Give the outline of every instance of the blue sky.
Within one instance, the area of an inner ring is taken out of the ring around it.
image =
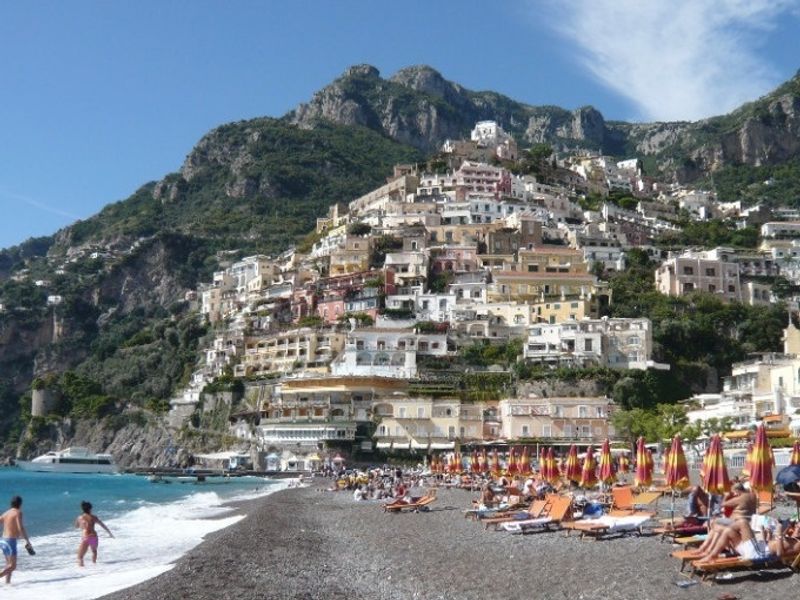
[[[721,113],[772,88],[800,69],[798,0],[681,0],[642,2],[638,0],[514,0],[499,2],[410,0],[384,3],[378,0],[225,2],[139,0],[135,2],[33,0],[0,5],[0,248],[32,236],[47,234],[132,193],[140,185],[177,169],[197,139],[220,123],[263,115],[280,116],[337,76],[349,65],[364,62],[377,66],[385,76],[410,64],[430,64],[449,78],[471,89],[492,89],[532,104],[555,104],[570,108],[592,103],[610,119],[691,119]]]

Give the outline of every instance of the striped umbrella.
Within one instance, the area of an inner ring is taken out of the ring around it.
[[[634,483],[636,487],[643,488],[649,487],[652,483],[653,468],[652,461],[652,457],[649,453],[649,451],[645,446],[645,441],[642,436],[637,440],[636,461],[636,467],[634,477]]]
[[[495,448],[492,453],[490,464],[490,471],[494,477],[499,477],[501,470],[500,461],[497,449]]]
[[[574,483],[578,483],[581,478],[581,467],[579,462],[577,448],[575,444],[572,444],[569,450],[566,461],[564,464],[564,472],[563,474],[565,478]]]
[[[668,456],[665,475],[666,481],[666,485],[674,490],[682,490],[686,488],[690,485],[688,468],[680,437],[677,434],[673,439]]]
[[[429,469],[430,467],[430,472],[434,474],[438,472],[437,462],[437,458],[435,454],[432,454],[430,458]]]
[[[630,460],[627,455],[621,454],[618,459],[618,470],[620,473],[627,474],[630,470]]]
[[[521,475],[529,475],[531,472],[531,466],[530,461],[529,450],[528,446],[523,446],[518,463],[519,467],[519,471]]]
[[[764,425],[760,424],[756,431],[755,441],[753,446],[750,479],[750,486],[753,491],[765,491],[769,492],[773,491],[773,484],[772,469],[774,461]]]
[[[723,495],[730,491],[731,485],[724,457],[720,435],[714,435],[712,438],[703,461],[704,470],[703,475],[703,488],[710,494]]]
[[[609,440],[605,439],[602,445],[599,458],[598,465],[599,468],[598,479],[601,484],[608,484],[612,483],[615,477],[615,472],[613,459],[611,453]]]
[[[592,446],[590,445],[587,450],[581,473],[581,477],[579,485],[583,488],[590,488],[597,484],[596,469],[596,463],[593,454]]]
[[[479,459],[479,454],[477,450],[473,450],[471,454],[470,466],[473,473],[477,474],[481,472],[480,468]]]
[[[546,472],[543,470],[542,478],[552,484],[556,484],[560,478],[560,474],[557,467],[553,449],[551,446],[547,451],[545,461],[547,467]]]
[[[488,459],[486,449],[484,448],[479,455],[478,458],[479,469],[482,473],[487,471],[488,467]]]
[[[516,456],[516,451],[514,447],[510,447],[508,455],[506,470],[509,475],[513,475],[518,473],[518,468]]]
[[[741,475],[749,477],[752,470],[753,446],[753,443],[748,443],[744,466],[741,472]]]
[[[796,440],[794,443],[792,452],[790,460],[790,465],[800,465],[800,440]]]

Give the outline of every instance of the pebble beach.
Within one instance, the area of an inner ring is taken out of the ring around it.
[[[566,536],[562,531],[518,535],[484,530],[482,525],[464,518],[463,509],[468,508],[473,494],[462,490],[439,490],[439,497],[429,512],[384,514],[378,502],[354,502],[350,493],[322,491],[327,482],[310,487],[284,490],[238,507],[248,515],[237,524],[208,536],[205,541],[178,561],[172,570],[141,584],[105,597],[110,600],[234,599],[238,600],[343,598],[358,599],[476,600],[489,598],[514,599],[652,600],[714,598],[729,594],[740,599],[787,599],[797,595],[797,577],[788,570],[733,574],[733,578],[715,583],[705,582],[683,588],[675,584],[689,579],[679,573],[679,562],[670,556],[673,546],[655,536],[629,536],[593,541]]]

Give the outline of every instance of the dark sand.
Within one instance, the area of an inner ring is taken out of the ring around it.
[[[206,541],[179,560],[172,570],[144,583],[105,597],[109,600],[188,599],[321,599],[326,598],[375,599],[585,599],[664,600],[677,598],[714,599],[729,593],[741,599],[784,600],[798,597],[799,576],[787,570],[735,575],[733,582],[702,583],[683,590],[674,584],[688,579],[679,574],[679,562],[669,556],[673,546],[654,537],[631,536],[599,541],[584,541],[556,532],[518,535],[483,530],[483,526],[462,517],[472,495],[460,490],[439,490],[439,499],[428,513],[384,514],[376,502],[354,503],[351,493],[330,493],[311,488],[284,490],[241,507],[249,515],[236,525],[208,536]]]

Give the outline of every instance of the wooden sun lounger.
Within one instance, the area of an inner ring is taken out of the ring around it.
[[[719,571],[738,570],[754,570],[773,567],[786,567],[796,570],[800,567],[800,554],[795,555],[787,555],[780,558],[775,556],[759,560],[745,560],[738,556],[731,557],[719,558],[709,563],[703,563],[697,560],[692,561],[692,575],[698,574],[704,581]]]
[[[549,497],[551,503],[546,517],[534,519],[527,523],[524,521],[518,523],[519,527],[512,529],[511,533],[528,533],[540,531],[549,531],[563,527],[565,523],[572,517],[572,497],[554,495]],[[513,527],[513,522],[506,524]]]
[[[626,516],[629,514],[639,512],[640,509],[652,506],[654,508],[662,494],[659,492],[643,492],[634,496],[631,486],[624,486],[611,489],[612,499],[612,508],[608,515],[613,516]]]
[[[532,503],[527,511],[510,511],[506,514],[484,518],[478,516],[480,521],[484,524],[486,530],[491,525],[495,525],[506,522],[525,519],[537,519],[547,515],[552,502],[548,499],[544,500],[537,500]]]
[[[602,536],[612,534],[626,534],[634,532],[642,536],[645,523],[652,518],[653,514],[648,512],[632,512],[620,516],[608,515],[609,519],[590,519],[583,521],[579,520],[563,524],[563,528],[567,531],[567,538],[572,531],[580,533],[580,539],[589,538],[596,540],[600,539]],[[620,523],[625,519],[630,519],[635,518],[638,523]]]
[[[415,502],[393,502],[382,505],[384,512],[402,512],[406,510],[410,510],[417,512],[435,502],[436,498],[436,489],[430,489],[427,494],[419,499]]]

